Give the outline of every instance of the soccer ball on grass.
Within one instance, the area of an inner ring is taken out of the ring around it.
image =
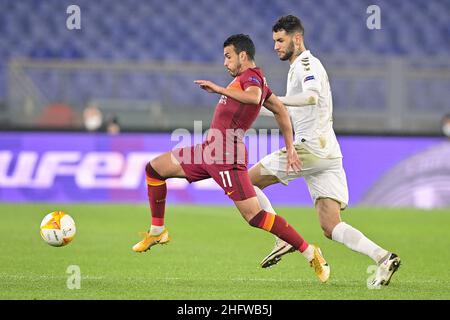
[[[55,211],[46,215],[42,221],[40,227],[40,233],[43,240],[48,244],[52,246],[59,247],[64,246],[71,242],[75,236],[76,230],[75,223],[72,217],[65,213],[61,211]]]

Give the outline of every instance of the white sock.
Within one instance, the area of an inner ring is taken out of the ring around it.
[[[312,245],[308,245],[307,249],[301,253],[307,260],[309,263],[314,257],[314,247]]]
[[[163,226],[159,226],[151,225],[150,231],[150,235],[155,235],[155,236],[160,234],[164,231],[165,227],[163,224]]]
[[[276,214],[276,213],[271,204],[269,200],[262,190],[259,187],[255,186],[254,187],[255,191],[257,196],[257,198],[262,209],[266,211],[271,213]]]
[[[368,256],[373,259],[378,264],[389,252],[385,250],[370,240],[366,236],[356,229],[349,225],[344,222],[340,222],[340,223],[336,225],[332,232],[332,238],[333,240],[343,244],[352,250],[359,252]]]

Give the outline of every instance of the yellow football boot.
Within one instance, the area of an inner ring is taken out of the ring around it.
[[[321,282],[325,282],[329,279],[330,273],[330,268],[323,256],[323,255],[319,247],[313,245],[314,249],[314,257],[310,262],[310,266],[313,267],[316,274],[320,280]]]
[[[171,239],[169,236],[168,230],[164,228],[164,230],[161,234],[157,235],[152,235],[151,236],[149,232],[142,233],[144,234],[144,239],[139,242],[132,247],[132,250],[136,252],[144,252],[148,250],[153,246],[157,244],[164,244],[168,243]]]

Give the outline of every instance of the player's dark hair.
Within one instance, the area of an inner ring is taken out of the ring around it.
[[[273,26],[272,30],[273,32],[277,32],[283,30],[288,34],[292,34],[296,32],[298,32],[302,35],[304,35],[304,29],[302,24],[299,18],[295,16],[291,15],[287,15],[280,18],[279,18]]]
[[[255,47],[253,42],[249,36],[248,35],[240,34],[236,34],[231,36],[226,39],[223,45],[224,48],[230,45],[234,45],[235,51],[238,54],[242,52],[246,52],[250,60],[254,60],[255,54]]]

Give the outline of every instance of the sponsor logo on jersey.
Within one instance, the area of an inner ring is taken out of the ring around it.
[[[227,96],[223,95],[220,97],[219,104],[226,104],[227,102]]]

